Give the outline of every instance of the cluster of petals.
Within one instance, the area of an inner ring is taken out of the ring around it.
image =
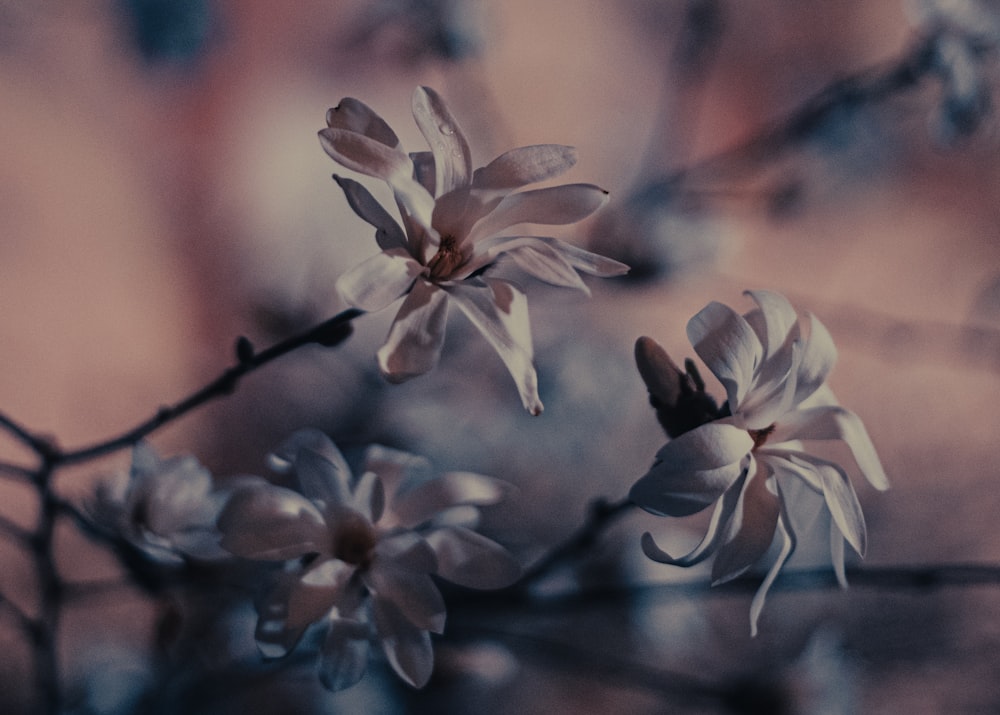
[[[377,355],[381,373],[391,381],[402,381],[429,371],[437,364],[443,343],[449,303],[454,303],[496,350],[516,382],[524,407],[533,414],[541,413],[526,299],[523,289],[495,269],[503,262],[547,283],[589,292],[578,272],[601,276],[621,275],[629,270],[625,265],[547,236],[528,235],[514,229],[528,224],[565,225],[581,221],[606,203],[607,193],[596,185],[575,183],[521,191],[524,186],[557,177],[576,163],[573,148],[559,145],[516,147],[473,172],[469,146],[464,134],[439,95],[429,88],[417,87],[412,98],[413,115],[431,150],[407,154],[386,122],[361,101],[347,97],[327,113],[327,127],[318,133],[327,154],[346,168],[384,181],[392,189],[401,219],[401,225],[359,182],[335,176],[353,210],[376,229],[376,240],[381,252],[348,271],[336,284],[341,295],[351,306],[368,311],[380,310],[405,295],[386,340]]]
[[[320,649],[320,679],[328,689],[339,690],[355,684],[365,673],[373,640],[378,644],[393,669],[406,682],[418,688],[426,683],[434,667],[430,634],[443,632],[446,607],[433,576],[472,588],[491,589],[508,585],[520,576],[520,566],[504,548],[474,530],[481,506],[497,503],[506,493],[506,483],[474,473],[450,472],[436,477],[424,459],[377,445],[367,449],[363,473],[355,478],[336,446],[321,431],[305,430],[295,433],[270,458],[272,468],[286,477],[288,487],[263,482],[235,491],[219,518],[223,547],[239,557],[284,563],[284,570],[258,607],[257,644],[265,657],[281,657],[292,651],[312,624],[322,624],[323,634]],[[386,493],[386,484],[395,486],[390,499]]]
[[[139,442],[133,449],[130,469],[100,483],[88,511],[94,526],[104,533],[123,539],[150,559],[163,564],[180,564],[188,558],[212,560],[230,556],[219,545],[219,533],[214,525],[230,489],[217,489],[209,471],[192,456],[186,455],[162,459],[146,442]]]
[[[690,320],[686,330],[696,353],[724,386],[728,398],[718,417],[679,435],[658,452],[652,468],[631,488],[630,500],[651,513],[678,517],[693,514],[715,504],[706,535],[692,552],[675,558],[658,547],[649,533],[643,536],[642,547],[648,557],[667,564],[692,566],[714,554],[712,581],[719,584],[743,574],[764,557],[777,541],[778,554],[751,604],[751,629],[755,634],[765,595],[794,548],[797,532],[809,526],[808,514],[818,501],[830,517],[832,561],[840,582],[844,585],[844,540],[863,556],[867,544],[864,516],[851,481],[851,473],[860,473],[877,489],[887,489],[887,479],[869,436],[858,416],[838,405],[825,382],[837,356],[827,329],[811,313],[800,318],[786,298],[771,291],[750,291],[756,307],[744,315],[713,301]],[[847,446],[846,466],[821,456],[828,445],[839,442]]]

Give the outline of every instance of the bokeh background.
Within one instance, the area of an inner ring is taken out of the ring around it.
[[[533,284],[529,290],[544,415],[528,417],[500,361],[460,315],[451,323],[443,362],[435,373],[398,387],[382,382],[373,359],[393,312],[363,317],[343,349],[303,349],[247,379],[237,394],[157,433],[154,442],[163,453],[193,452],[218,475],[261,472],[266,452],[298,427],[320,426],[349,452],[376,441],[422,453],[443,468],[478,470],[516,483],[517,497],[488,515],[487,529],[528,563],[580,525],[593,498],[621,499],[664,441],[632,361],[634,339],[650,334],[678,358],[688,356],[685,321],[710,299],[744,307],[743,289],[776,289],[826,322],[841,352],[831,383],[841,400],[865,420],[894,487],[884,495],[857,484],[870,528],[868,567],[1000,562],[997,399],[1000,395],[1000,138],[990,90],[997,88],[1000,5],[988,2],[864,0],[297,0],[0,0],[0,411],[70,447],[119,433],[209,379],[230,363],[237,335],[264,346],[343,309],[333,285],[339,273],[375,250],[370,228],[354,217],[329,174],[337,170],[315,139],[327,109],[346,96],[359,97],[385,117],[412,151],[423,147],[408,107],[414,85],[428,84],[444,95],[469,137],[478,166],[512,146],[550,142],[575,145],[581,159],[568,178],[602,185],[613,197],[601,215],[559,235],[631,263],[631,277],[591,283],[592,299]],[[708,580],[705,571],[684,572],[644,561],[637,540],[644,530],[675,550],[695,542],[705,518],[668,522],[638,513],[624,518],[597,541],[587,559],[550,579],[548,595],[584,590],[590,597],[465,608],[456,593],[447,635],[436,642],[437,671],[426,691],[412,692],[376,663],[360,686],[338,695],[320,689],[310,661],[228,676],[226,657],[252,659],[252,610],[246,605],[212,621],[202,595],[176,594],[153,600],[127,586],[68,612],[62,653],[68,692],[78,713],[124,713],[155,691],[162,712],[184,712],[863,713],[982,713],[1000,710],[1000,589],[998,585],[780,590],[770,596],[756,640],[748,637],[749,592],[634,588],[600,594],[607,585]],[[0,710],[15,713],[30,707],[28,646],[10,624],[0,624]],[[166,678],[155,653],[166,600],[183,614],[203,614],[184,658],[201,677]],[[68,579],[111,578],[117,566],[85,540],[66,533],[61,565]],[[5,592],[32,602],[31,562],[7,543],[0,578]],[[61,475],[62,493],[84,500],[95,477],[126,465],[120,455]],[[19,487],[3,484],[0,513],[29,525],[38,506]],[[4,436],[0,454],[17,460],[19,447]],[[799,565],[820,563],[805,543]]]

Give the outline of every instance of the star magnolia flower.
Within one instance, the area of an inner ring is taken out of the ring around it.
[[[832,520],[831,554],[838,579],[844,584],[844,539],[862,556],[866,546],[865,522],[847,471],[860,471],[877,489],[888,489],[887,479],[869,437],[858,416],[833,402],[832,394],[824,384],[837,355],[827,329],[811,314],[801,321],[787,299],[773,292],[751,291],[757,308],[742,316],[723,304],[712,302],[690,320],[686,330],[697,354],[725,387],[728,400],[719,417],[677,436],[660,450],[650,471],[633,486],[629,498],[639,506],[657,515],[686,516],[717,503],[706,534],[694,551],[676,558],[661,550],[648,533],[643,536],[642,547],[648,557],[667,564],[691,566],[715,554],[712,575],[714,585],[740,576],[766,554],[778,534],[781,550],[751,604],[751,629],[754,634],[767,591],[794,548],[798,511],[814,508],[796,495],[800,492],[819,495]],[[846,443],[855,464],[843,466],[814,453],[825,440]],[[801,322],[809,324],[804,336]]]
[[[87,507],[96,528],[120,536],[151,559],[160,563],[179,565],[187,556],[205,560],[229,557],[229,553],[221,549],[215,523],[229,490],[215,488],[211,474],[192,455],[161,459],[149,444],[141,442],[134,446],[130,470],[98,485],[94,502]]]
[[[434,664],[429,632],[442,633],[445,620],[445,606],[432,574],[466,587],[490,589],[510,585],[520,574],[520,566],[503,547],[473,531],[480,506],[498,502],[506,492],[504,483],[478,474],[451,472],[434,479],[425,459],[377,446],[367,450],[364,473],[355,480],[336,446],[319,431],[307,430],[294,434],[271,458],[272,466],[295,477],[299,491],[266,483],[236,492],[219,518],[223,547],[245,558],[276,561],[300,560],[289,567],[260,607],[256,639],[265,657],[282,657],[292,650],[310,624],[323,621],[327,632],[321,648],[320,678],[333,691],[351,686],[361,678],[367,665],[370,637],[376,638],[397,675],[416,688],[426,684]],[[386,500],[384,480],[398,484],[391,500]]]
[[[577,271],[600,276],[622,275],[629,269],[622,263],[582,250],[551,237],[525,235],[509,229],[525,223],[553,225],[572,224],[590,215],[607,201],[607,192],[591,184],[570,184],[526,191],[516,189],[560,175],[576,162],[573,148],[556,145],[527,146],[510,150],[474,172],[467,140],[441,98],[430,89],[419,86],[412,97],[413,116],[432,151],[407,155],[390,127],[366,105],[348,97],[327,113],[327,128],[318,132],[323,148],[336,161],[349,169],[386,181],[393,191],[402,219],[402,228],[360,183],[335,176],[356,214],[376,228],[376,240],[382,251],[340,277],[336,287],[350,305],[368,311],[378,310],[406,295],[384,345],[378,352],[379,367],[388,380],[399,382],[430,371],[438,361],[444,337],[448,303],[455,303],[499,354],[517,384],[524,407],[533,414],[541,413],[525,293],[517,285],[494,274],[493,269],[503,257],[530,275],[548,283],[589,292]]]

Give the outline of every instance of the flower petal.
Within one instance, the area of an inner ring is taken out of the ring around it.
[[[401,150],[392,148],[378,141],[353,131],[335,128],[328,128],[319,131],[321,145],[329,156],[346,168],[387,182],[394,191],[395,197],[408,217],[427,230],[431,230],[431,218],[434,206],[434,198],[422,185],[413,178],[413,164],[408,155]]]
[[[468,529],[460,527],[445,527],[432,530],[424,536],[434,550],[438,560],[438,575],[447,580],[466,587],[481,589],[496,589],[509,586],[521,576],[521,566],[505,548],[488,538]]]
[[[437,478],[431,479],[407,488],[405,484],[396,494],[393,501],[393,511],[404,525],[417,526],[430,520],[443,510],[460,505],[490,505],[501,501],[511,488],[506,482],[470,472],[447,472]]]
[[[809,313],[810,327],[810,333],[803,346],[801,360],[798,366],[794,403],[798,404],[812,395],[823,385],[837,358],[837,352],[830,334],[823,324],[813,315]]]
[[[755,331],[743,317],[724,304],[712,301],[687,323],[687,334],[696,352],[726,389],[730,411],[734,414],[740,409],[743,399],[751,385],[757,368],[763,357],[764,349]]]
[[[726,529],[725,542],[719,547],[712,571],[712,585],[721,584],[743,574],[766,553],[774,539],[780,510],[779,498],[766,485],[771,472],[766,462],[758,461],[756,469],[748,474],[735,509]]]
[[[399,310],[390,329],[386,342],[376,355],[382,373],[390,382],[401,382],[429,371],[437,364],[444,338],[447,318],[447,296],[439,287],[423,279],[417,279]]]
[[[515,225],[526,223],[553,225],[571,224],[580,221],[593,213],[607,202],[609,194],[601,188],[591,184],[568,184],[510,194],[502,199],[493,210],[477,222],[470,231],[467,241],[474,243]]]
[[[376,600],[391,602],[412,624],[421,629],[439,633],[443,632],[446,614],[444,600],[433,580],[428,573],[412,571],[400,568],[393,564],[379,563],[377,556],[372,568],[361,576]]]
[[[789,334],[798,321],[798,316],[794,308],[788,300],[782,295],[772,291],[758,290],[745,292],[760,306],[758,310],[752,311],[744,316],[747,321],[755,330],[763,346],[765,359],[776,353],[784,345]]]
[[[622,275],[628,272],[629,267],[622,263],[585,250],[551,237],[537,236],[497,236],[480,241],[474,245],[472,256],[456,278],[472,274],[493,263],[502,255],[509,252],[520,266],[540,279],[554,284],[585,288],[574,274],[570,275],[567,271],[579,271],[603,277]],[[528,260],[552,262],[557,262],[555,274],[550,277],[532,270]]]
[[[392,148],[398,147],[400,143],[396,135],[386,122],[368,106],[359,100],[352,98],[343,98],[337,106],[327,111],[326,120],[328,128],[343,129],[361,134]]]
[[[359,478],[355,486],[352,499],[352,508],[370,522],[375,523],[380,519],[384,511],[386,498],[382,481],[374,472],[365,471]]]
[[[506,281],[486,279],[482,281],[466,281],[460,284],[449,284],[442,287],[493,347],[506,365],[518,388],[524,406],[533,416],[542,413],[543,406],[538,395],[537,376],[533,363],[533,351],[526,297],[520,289]]]
[[[383,650],[391,666],[404,681],[417,688],[423,687],[428,681],[433,670],[433,652],[429,632],[413,625],[392,603],[379,599],[373,599],[372,609],[376,630]]]
[[[863,424],[857,415],[837,405],[826,405],[805,409],[796,410],[785,415],[777,425],[770,439],[776,444],[789,440],[841,440],[849,447],[861,472],[874,487],[880,490],[888,489],[889,484],[873,444]]]
[[[842,534],[859,555],[864,556],[866,549],[866,527],[863,512],[854,489],[845,471],[835,463],[804,453],[791,457],[796,462],[801,461],[809,464],[822,481],[824,498],[834,521]]]
[[[218,526],[222,533],[221,546],[232,553],[246,558],[266,560],[285,560],[325,550],[328,532],[322,516],[314,505],[298,493],[281,487],[267,485],[239,489],[231,497],[219,517]]]
[[[361,183],[334,174],[333,178],[343,191],[350,206],[359,217],[376,228],[376,242],[382,250],[407,249],[406,237],[399,225],[385,209]]]
[[[476,188],[494,190],[514,189],[529,184],[552,178],[563,173],[576,163],[576,152],[573,147],[551,144],[515,148],[502,154],[484,167],[477,169],[473,175],[472,185]]]
[[[412,99],[413,115],[420,130],[430,146],[434,156],[435,176],[435,196],[439,197],[456,188],[469,183],[472,171],[470,149],[462,131],[441,97],[433,90],[427,87],[418,87],[414,92]]]
[[[758,622],[769,590],[773,584],[782,568],[795,548],[795,536],[783,509],[777,524],[777,533],[781,540],[782,545],[779,554],[769,570],[765,578],[752,599],[750,611],[751,637],[756,637],[758,630]]]
[[[370,648],[368,638],[368,625],[356,620],[344,618],[331,618],[328,629],[321,648],[319,675],[322,684],[329,690],[336,692],[354,686],[363,676],[367,667]]]
[[[642,548],[647,557],[657,562],[684,567],[690,567],[703,561],[714,553],[740,498],[743,484],[743,478],[735,482],[723,493],[714,510],[706,533],[702,540],[692,551],[681,557],[673,557],[658,547],[650,533],[643,534],[641,541]]]
[[[325,559],[310,568],[289,588],[287,602],[286,627],[292,629],[302,629],[322,618],[336,606],[356,569],[353,565],[334,559]]]
[[[721,496],[741,475],[744,469],[743,460],[750,452],[754,442],[747,432],[724,422],[711,422],[689,431],[670,441],[658,452],[656,461],[648,473],[639,479],[632,487],[629,498],[643,509],[659,515],[684,516],[701,511]]]
[[[411,257],[406,249],[394,249],[381,252],[370,257],[343,274],[336,282],[336,287],[340,295],[349,305],[370,312],[380,310],[408,292],[418,276],[425,272],[424,267]]]

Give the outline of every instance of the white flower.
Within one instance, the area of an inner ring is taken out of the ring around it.
[[[98,528],[121,537],[155,561],[166,564],[181,564],[187,556],[205,560],[229,557],[228,553],[219,546],[219,534],[215,527],[217,517],[229,491],[215,489],[211,473],[190,455],[161,459],[149,444],[140,441],[133,449],[131,466],[128,473],[120,473],[98,485],[94,502],[88,505],[89,514]]]
[[[352,170],[386,181],[393,191],[402,220],[402,228],[359,182],[335,176],[356,214],[376,228],[376,240],[382,251],[340,277],[337,289],[350,305],[370,312],[381,309],[406,295],[377,359],[382,372],[390,381],[400,381],[429,372],[437,363],[444,337],[448,303],[454,303],[489,341],[513,376],[525,408],[534,415],[543,409],[538,394],[526,298],[521,288],[492,271],[501,259],[508,259],[523,271],[543,281],[588,292],[577,271],[600,276],[621,275],[629,269],[623,264],[575,247],[551,237],[527,235],[511,229],[523,224],[570,225],[590,215],[607,201],[607,192],[591,184],[570,184],[517,192],[526,185],[559,176],[576,162],[573,148],[557,145],[527,146],[506,152],[481,169],[473,170],[468,142],[441,98],[432,89],[417,87],[411,105],[418,126],[432,150],[408,155],[389,126],[365,104],[347,97],[327,113],[327,128],[318,132],[324,149],[335,161]]]
[[[503,547],[473,531],[479,507],[499,501],[505,492],[504,483],[478,474],[451,472],[434,479],[426,460],[377,446],[367,450],[364,474],[354,479],[340,452],[326,436],[314,429],[297,432],[271,458],[272,466],[295,477],[298,490],[261,484],[236,492],[219,518],[223,546],[234,554],[253,559],[279,561],[300,560],[288,568],[259,608],[257,642],[265,657],[282,657],[293,649],[311,623],[323,622],[327,630],[321,650],[320,678],[332,691],[350,687],[362,677],[368,661],[370,636],[374,635],[397,675],[418,688],[427,682],[434,664],[429,632],[442,633],[445,620],[445,604],[431,574],[464,586],[490,589],[510,585],[520,574],[520,566]],[[384,481],[399,484],[387,503]]]
[[[716,502],[706,536],[692,552],[677,558],[662,551],[647,532],[641,544],[648,557],[667,564],[691,566],[715,554],[712,575],[713,583],[721,583],[741,575],[766,554],[778,534],[781,549],[751,605],[751,627],[754,634],[766,593],[793,549],[800,519],[796,509],[812,510],[816,501],[791,496],[799,491],[818,496],[832,518],[831,549],[833,564],[841,584],[845,583],[843,559],[845,539],[862,556],[867,543],[864,516],[847,472],[861,472],[877,489],[887,489],[888,482],[868,434],[857,415],[834,403],[832,394],[824,384],[837,355],[827,329],[811,314],[801,320],[785,298],[773,292],[751,291],[758,307],[742,316],[721,303],[711,303],[691,319],[686,330],[696,352],[725,387],[728,400],[719,417],[677,436],[660,450],[650,471],[633,486],[629,498],[640,507],[658,515],[683,516],[698,512]],[[848,447],[855,463],[845,466],[815,454],[825,440],[841,442]],[[802,323],[809,325],[803,336]]]

